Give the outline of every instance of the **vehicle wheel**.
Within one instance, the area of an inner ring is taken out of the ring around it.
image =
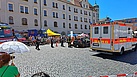
[[[80,45],[76,45],[77,49],[79,46]]]
[[[120,52],[119,55],[122,55],[124,52],[124,48],[122,47]]]
[[[136,51],[137,49],[137,45],[136,43],[135,48],[133,48],[133,51]]]

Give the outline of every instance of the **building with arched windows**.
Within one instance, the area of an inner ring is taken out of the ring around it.
[[[9,24],[13,29],[21,31],[26,31],[32,29],[36,29],[38,30],[42,29],[46,29],[44,30],[50,29],[56,32],[61,33],[67,34],[71,31],[73,31],[75,33],[82,33],[82,32],[86,33],[90,33],[90,25],[91,23],[95,23],[99,21],[99,7],[95,2],[95,5],[91,5],[88,1],[89,0],[0,0],[0,22],[4,22]]]

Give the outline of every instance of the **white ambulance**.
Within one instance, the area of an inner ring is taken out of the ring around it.
[[[124,51],[135,49],[136,51],[137,45],[137,38],[134,38],[133,35],[132,25],[131,24],[127,24],[119,22],[106,22],[102,24],[93,24],[89,27],[91,27],[90,30],[90,39],[91,43],[90,44],[90,48],[94,51],[99,51],[112,52],[116,53],[114,52],[121,54],[123,54]]]

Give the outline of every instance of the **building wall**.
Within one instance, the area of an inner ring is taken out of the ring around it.
[[[99,17],[93,17],[92,17],[93,12],[96,13],[97,13],[97,11],[93,11],[90,7],[89,9],[89,5],[88,1],[86,2],[81,2],[83,6],[83,4],[88,5],[88,7],[87,8],[72,4],[70,2],[66,2],[59,0],[46,0],[46,5],[44,5],[43,0],[41,0],[41,13],[40,12],[40,0],[37,0],[37,3],[34,3],[34,0],[27,0],[29,1],[21,0],[0,0],[0,21],[2,22],[9,23],[9,16],[11,16],[13,17],[13,21],[14,23],[8,25],[12,26],[13,29],[21,31],[25,30],[26,31],[30,29],[35,29],[40,30],[42,28],[47,30],[49,28],[54,31],[59,32],[59,33],[64,32],[68,34],[70,31],[74,31],[74,33],[82,33],[82,32],[86,33],[90,33],[89,24],[90,26],[89,19],[92,23],[94,18],[95,21],[95,23],[98,18],[99,20]],[[20,13],[20,6],[28,7],[28,14],[22,13]],[[22,25],[22,18],[27,18],[27,25]],[[13,11],[9,11],[8,9],[9,5],[10,4],[8,3],[13,4]],[[54,18],[53,16],[53,12],[58,13],[58,18]],[[58,4],[58,8],[53,8],[53,2]],[[34,8],[37,8],[38,15],[34,15]],[[34,19],[37,19],[38,21],[38,26],[35,26],[34,21]],[[78,17],[78,21],[74,21],[74,16],[76,16]],[[47,16],[44,16],[44,11],[42,10],[46,10],[47,12]],[[54,27],[54,23],[56,20],[58,27]],[[47,26],[44,26],[44,20],[48,21],[47,22]],[[78,11],[78,13],[73,12],[75,7]],[[84,15],[84,11],[87,11],[87,15]],[[87,18],[87,22],[84,22],[84,18]],[[65,19],[63,19],[63,14],[65,14]],[[71,15],[71,20],[69,20],[69,15]],[[65,23],[65,28],[63,28],[63,23]],[[69,28],[69,23],[71,23],[71,28]],[[75,24],[77,24],[77,29],[75,29]],[[65,10],[63,10],[63,5],[65,6]],[[82,10],[83,14],[80,13],[80,10]],[[71,9],[71,11],[69,11],[69,6]],[[83,21],[81,23],[81,16]],[[85,29],[85,24],[87,27],[87,29]],[[91,15],[89,17],[89,11]],[[82,24],[82,28],[81,30],[81,26]],[[39,15],[41,14],[41,16]],[[41,22],[40,20],[41,18]],[[74,2],[75,4],[75,1]]]

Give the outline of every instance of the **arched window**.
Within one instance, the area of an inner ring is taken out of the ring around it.
[[[27,18],[22,18],[22,25],[28,25],[27,22]]]
[[[14,24],[13,17],[11,16],[9,16],[9,24]]]
[[[47,22],[48,21],[44,20],[44,26],[47,27]]]
[[[56,20],[54,23],[54,27],[58,27],[57,24]]]
[[[38,26],[38,20],[36,18],[34,21],[34,25],[37,26]]]
[[[77,24],[75,24],[75,29],[78,29]]]

